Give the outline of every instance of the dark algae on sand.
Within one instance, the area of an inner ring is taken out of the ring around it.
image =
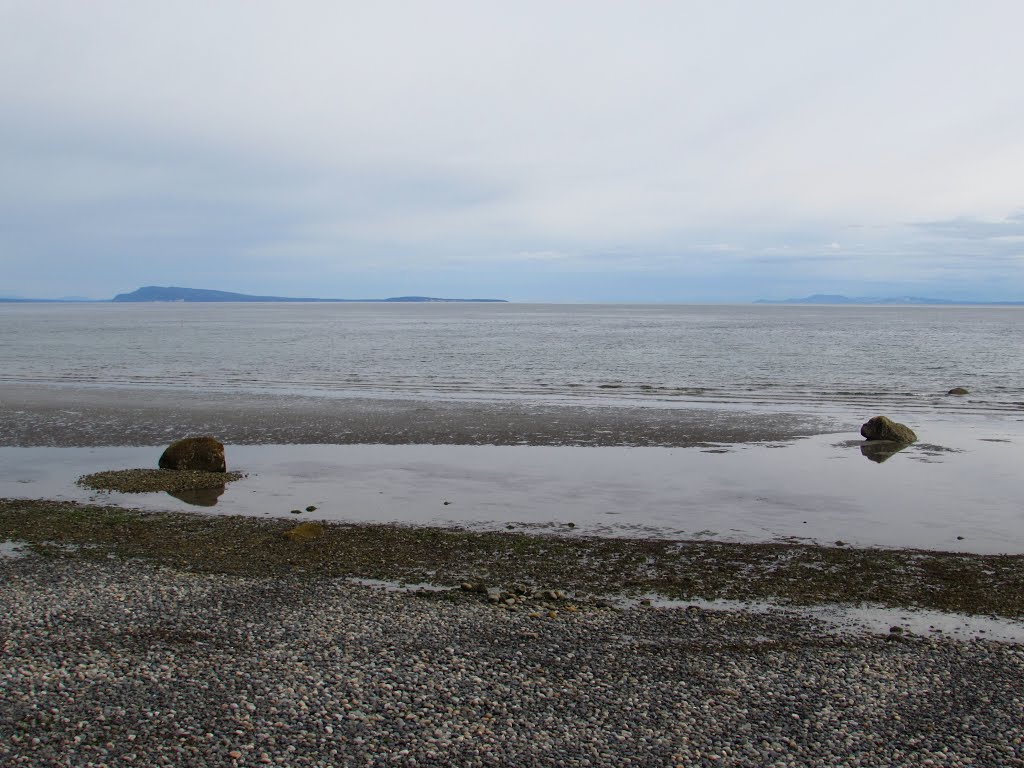
[[[294,520],[195,515],[175,512],[152,512],[68,502],[4,499],[0,501],[0,538],[26,542],[36,552],[53,557],[143,559],[175,569],[260,577],[296,576],[369,578],[430,583],[455,589],[465,581],[497,587],[519,584],[597,594],[658,594],[671,598],[755,600],[768,599],[796,605],[859,603],[1009,617],[1024,617],[1024,556],[963,554],[913,550],[862,549],[774,543],[756,544],[548,536],[389,525],[318,523],[312,535],[287,535],[297,527]]]

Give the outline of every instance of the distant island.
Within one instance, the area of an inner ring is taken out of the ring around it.
[[[848,297],[843,295],[825,294],[816,294],[803,298],[792,298],[777,300],[759,299],[753,303],[760,304],[789,305],[898,305],[947,306],[968,305],[991,306],[1024,306],[1024,301],[1003,301],[999,302],[985,301],[953,300],[907,296],[901,297]]]
[[[279,303],[292,302],[345,303],[351,302],[436,303],[466,302],[507,303],[500,299],[457,299],[416,296],[408,296],[379,299],[344,299],[300,298],[250,295],[216,290],[176,287],[144,286],[130,293],[117,294],[111,301],[120,303],[133,302],[274,302]]]

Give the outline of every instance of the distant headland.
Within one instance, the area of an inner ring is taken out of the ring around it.
[[[476,302],[499,303],[505,301],[500,299],[459,299],[416,296],[406,296],[381,299],[356,299],[304,298],[251,295],[217,290],[176,287],[144,286],[130,293],[117,294],[111,301],[120,303],[125,302],[274,302],[278,303],[293,302],[341,303],[358,302],[398,302],[419,303],[442,302]]]
[[[500,299],[478,299],[440,298],[420,296],[405,296],[380,299],[346,299],[304,298],[252,295],[216,290],[178,287],[146,286],[129,293],[118,294],[110,301],[119,303],[144,302],[271,302],[279,303],[292,302],[344,303],[355,302],[423,303],[438,302],[472,302],[505,303]]]
[[[843,295],[827,294],[815,294],[802,298],[791,298],[779,300],[760,299],[754,302],[758,304],[791,305],[908,305],[935,306],[962,306],[966,305],[981,306],[1024,306],[1024,301],[1001,301],[997,302],[989,301],[953,300],[907,296],[899,297],[848,297]]]

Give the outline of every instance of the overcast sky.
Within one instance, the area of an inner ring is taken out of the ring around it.
[[[416,294],[551,301],[737,301],[828,293],[1024,300],[1024,2],[945,2],[565,1],[330,1],[0,0],[0,294],[45,297],[73,295],[103,298],[147,284],[213,288],[251,293],[352,298]]]

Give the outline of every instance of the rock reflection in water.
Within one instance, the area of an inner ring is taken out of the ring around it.
[[[907,448],[910,444],[888,441],[868,441],[860,445],[860,450],[863,456],[876,463],[883,463],[899,452]]]
[[[171,496],[191,505],[206,507],[211,507],[217,504],[219,497],[225,492],[225,486],[218,486],[207,488],[182,490],[173,492],[169,491],[167,493]]]

